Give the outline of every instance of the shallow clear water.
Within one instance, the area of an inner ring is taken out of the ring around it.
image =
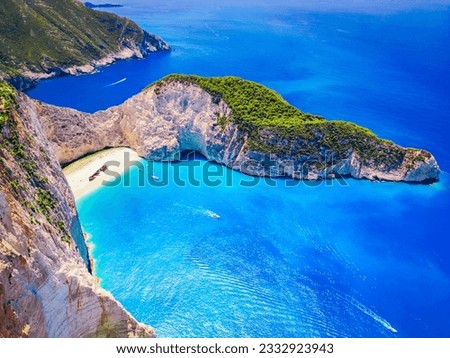
[[[349,180],[344,186],[337,182],[307,183],[277,180],[275,188],[262,181],[253,186],[242,186],[240,180],[251,183],[254,179],[221,167],[232,186],[176,185],[173,179],[179,171],[182,178],[187,178],[190,169],[199,180],[203,172],[193,161],[172,164],[155,163],[151,174],[170,179],[167,186],[138,185],[138,176],[148,172],[133,168],[129,174],[131,187],[106,187],[78,202],[80,217],[86,231],[92,235],[93,255],[96,261],[95,272],[101,279],[102,286],[110,290],[138,319],[153,325],[161,337],[274,337],[327,336],[393,336],[392,328],[398,331],[397,336],[447,336],[450,292],[448,224],[444,214],[450,210],[449,177],[445,174],[441,183],[430,186],[416,186],[392,183],[377,183]],[[215,219],[212,213],[220,214],[220,219]]]
[[[402,336],[449,336],[450,297],[449,226],[447,218],[450,204],[449,175],[443,173],[441,182],[430,186],[348,181],[348,185],[317,186],[269,187],[262,183],[250,188],[239,185],[212,187],[179,187],[173,183],[161,188],[139,186],[104,188],[78,202],[82,225],[92,236],[97,274],[103,283],[138,319],[154,326],[159,336],[231,336]],[[280,92],[289,101],[303,110],[333,118],[348,119],[368,127],[378,134],[402,144],[431,150],[444,170],[450,169],[448,137],[450,130],[450,48],[443,45],[450,42],[450,12],[445,0],[419,10],[406,7],[402,10],[361,6],[363,0],[332,13],[337,2],[325,1],[317,8],[309,2],[297,2],[297,7],[248,6],[244,10],[235,4],[166,2],[145,2],[134,0],[114,11],[131,17],[151,32],[158,33],[174,47],[173,53],[154,54],[145,60],[120,62],[91,76],[67,77],[43,82],[28,94],[39,99],[92,112],[121,102],[161,76],[174,72],[193,73],[203,75],[237,75],[260,82]],[[175,167],[182,164],[157,164],[156,172]],[[208,215],[208,210],[219,213],[222,219],[216,220]],[[233,172],[233,179],[246,178]],[[135,167],[130,176],[140,174]]]

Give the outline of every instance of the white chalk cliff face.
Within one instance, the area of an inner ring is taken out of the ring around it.
[[[396,151],[398,155],[394,159],[362,158],[360,154],[350,149],[342,153],[332,148],[324,148],[320,142],[321,135],[318,131],[316,142],[299,138],[287,139],[268,129],[260,132],[263,143],[278,149],[273,152],[265,152],[259,149],[254,149],[249,143],[248,133],[240,129],[231,120],[222,125],[218,122],[220,117],[229,118],[233,110],[224,101],[211,95],[195,84],[168,80],[161,85],[152,86],[118,106],[91,115],[72,110],[42,104],[37,106],[44,130],[60,162],[68,163],[88,153],[108,147],[127,146],[137,151],[139,155],[151,160],[177,160],[183,150],[195,150],[201,153],[209,160],[217,162],[250,175],[265,176],[290,176],[297,179],[313,180],[346,176],[362,179],[415,182],[432,182],[438,179],[440,171],[435,159],[430,153],[419,149],[404,149],[392,143],[384,143],[380,151]],[[317,153],[295,154],[294,149],[315,147]]]
[[[74,198],[40,123],[35,103],[24,95],[18,95],[19,108],[13,111],[6,125],[0,128],[0,259],[0,337],[107,337],[154,336],[153,330],[136,322],[110,294],[99,287],[98,280],[88,271],[89,261],[87,250],[76,211]]]

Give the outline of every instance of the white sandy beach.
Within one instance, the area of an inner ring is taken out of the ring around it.
[[[140,159],[136,152],[128,148],[113,148],[100,151],[76,161],[66,167],[63,171],[77,200],[90,193],[102,185],[106,179],[107,182],[112,180],[111,174],[107,174],[100,169],[109,162],[108,169],[118,174],[122,174],[129,169],[130,163],[137,161]],[[98,173],[94,179],[90,180],[90,177],[94,175],[97,171]],[[130,159],[125,163],[126,152]],[[118,165],[111,165],[113,161],[118,163]]]

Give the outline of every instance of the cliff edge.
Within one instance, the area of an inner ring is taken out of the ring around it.
[[[201,153],[208,159],[251,175],[276,177],[287,176],[296,179],[315,180],[345,177],[374,180],[399,181],[414,183],[430,183],[439,180],[440,170],[432,154],[422,149],[404,148],[390,141],[381,139],[367,129],[346,121],[330,121],[318,116],[305,113],[290,105],[277,94],[261,85],[235,77],[205,78],[195,76],[171,75],[157,82],[119,106],[92,114],[43,104],[37,106],[44,130],[60,162],[68,163],[88,153],[109,147],[126,146],[136,150],[140,156],[153,160],[178,160],[182,151],[195,150]]]
[[[41,103],[13,90],[10,86],[0,82],[0,337],[19,337],[154,336],[152,329],[136,322],[112,296],[100,288],[96,280],[89,272],[89,257],[77,215],[73,196],[60,167],[89,153],[109,147],[125,146],[136,150],[140,156],[153,160],[177,160],[185,149],[198,151],[208,159],[251,175],[262,176],[288,176],[296,179],[313,180],[349,176],[360,179],[399,181],[414,183],[430,183],[438,180],[440,171],[435,159],[429,152],[419,149],[405,148],[377,137],[369,130],[348,122],[328,121],[321,117],[303,113],[283,100],[278,94],[258,84],[234,77],[212,78],[172,75],[157,82],[119,106],[91,114]]]
[[[58,162],[42,129],[36,109],[36,103],[24,95],[16,92],[6,84],[0,83],[0,337],[154,337],[154,330],[136,322],[110,294],[99,287],[97,280],[89,271],[89,258],[75,206],[75,201]]]

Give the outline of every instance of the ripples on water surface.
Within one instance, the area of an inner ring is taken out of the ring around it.
[[[391,183],[376,183],[349,180],[348,186],[332,185],[309,186],[304,184],[286,188],[283,180],[277,180],[277,187],[268,187],[263,181],[254,187],[200,186],[179,187],[172,182],[167,187],[137,186],[138,169],[130,171],[134,186],[126,189],[119,187],[106,187],[77,203],[84,228],[92,235],[97,274],[102,280],[102,285],[109,290],[139,319],[154,326],[159,336],[196,337],[396,336],[444,335],[448,333],[448,327],[443,319],[450,313],[447,303],[450,292],[449,267],[445,252],[450,248],[445,236],[446,222],[441,213],[449,210],[448,177],[434,186],[415,186]],[[179,164],[156,164],[156,175],[161,177],[164,165],[172,172]],[[248,177],[233,171],[234,182]],[[220,214],[220,219],[214,219],[210,213]],[[183,165],[180,170],[185,173],[188,167]],[[196,166],[197,178],[202,174]]]

